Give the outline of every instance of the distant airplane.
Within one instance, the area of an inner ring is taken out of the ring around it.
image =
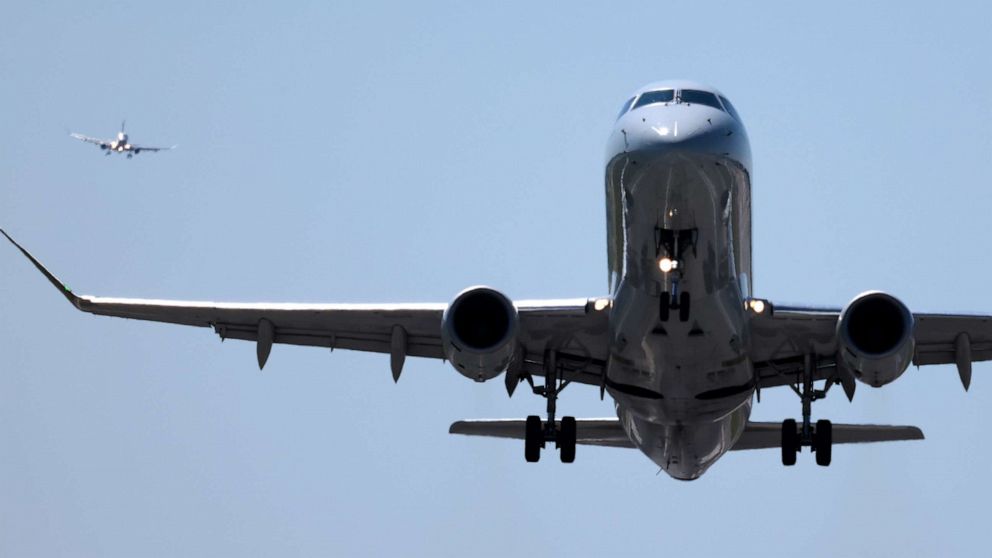
[[[965,390],[970,386],[973,362],[992,360],[992,315],[914,313],[892,295],[872,290],[856,296],[843,309],[778,305],[753,295],[751,207],[752,199],[751,151],[744,125],[728,98],[712,88],[684,80],[650,84],[628,97],[608,141],[605,174],[607,240],[610,296],[577,299],[514,301],[492,288],[477,286],[461,291],[449,304],[318,304],[205,302],[95,297],[75,294],[23,248],[14,243],[76,309],[95,314],[211,328],[222,338],[255,341],[258,366],[264,366],[275,343],[377,352],[389,355],[393,378],[398,380],[407,356],[447,360],[458,373],[479,383],[503,375],[509,395],[523,382],[546,401],[546,418],[459,421],[451,425],[452,434],[521,439],[526,462],[538,461],[542,449],[552,443],[564,463],[575,460],[576,444],[638,449],[674,478],[695,480],[729,450],[779,449],[783,465],[795,465],[799,450],[813,451],[817,465],[830,465],[833,444],[919,440],[924,434],[914,426],[839,424],[812,419],[812,406],[839,385],[850,400],[859,381],[876,389],[897,380],[912,365],[955,364]],[[613,398],[617,417],[601,419],[556,418],[558,394],[572,383],[588,385]],[[767,422],[750,421],[752,406],[764,389],[792,389],[801,403],[801,419]],[[362,428],[360,417],[350,417],[349,428]],[[387,443],[391,433],[370,433]]]
[[[154,152],[173,149],[177,146],[165,147],[150,147],[134,145],[128,142],[128,136],[124,130],[125,122],[122,122],[121,129],[114,140],[106,140],[87,136],[77,133],[70,133],[71,137],[90,143],[97,145],[100,149],[104,150],[106,155],[113,153],[126,153],[129,159],[143,151],[149,151]]]

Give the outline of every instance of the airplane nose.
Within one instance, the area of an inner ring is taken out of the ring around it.
[[[673,144],[688,140],[695,132],[694,127],[688,130],[685,123],[680,131],[680,126],[679,119],[675,118],[662,118],[646,124],[639,135],[647,136],[640,139],[647,144],[655,143],[668,144]]]
[[[727,143],[735,128],[734,122],[730,116],[717,109],[701,105],[689,106],[678,105],[670,106],[660,105],[656,107],[643,107],[625,115],[617,124],[614,135],[617,141],[610,141],[610,156],[625,152],[665,152],[684,149],[696,151],[724,153],[728,151]]]

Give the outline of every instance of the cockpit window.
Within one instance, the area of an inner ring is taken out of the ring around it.
[[[740,117],[735,108],[726,97],[721,96],[719,97],[725,108],[736,120],[741,121]]]
[[[709,106],[719,110],[723,110],[716,96],[712,93],[704,91],[687,89],[680,90],[680,102],[690,104],[700,104]]]
[[[626,101],[623,105],[617,116],[617,120],[624,115],[631,107],[636,98],[637,97],[632,97]]]
[[[649,104],[660,103],[668,103],[674,101],[674,90],[668,89],[669,90],[652,91],[641,94],[637,99],[636,104],[632,107],[635,109]]]

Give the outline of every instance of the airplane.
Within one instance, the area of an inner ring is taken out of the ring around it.
[[[794,466],[799,452],[809,449],[818,465],[829,466],[834,444],[924,439],[916,426],[837,424],[812,417],[812,406],[838,385],[851,401],[860,382],[878,389],[898,379],[910,365],[955,364],[965,391],[970,387],[972,362],[992,360],[992,316],[913,313],[894,295],[873,290],[858,295],[840,309],[779,305],[753,294],[751,240],[751,152],[744,124],[728,98],[717,90],[692,81],[676,80],[648,84],[627,98],[608,140],[605,170],[609,296],[574,299],[513,301],[496,289],[479,285],[462,290],[448,303],[360,304],[228,303],[78,296],[13,239],[0,230],[77,309],[94,314],[212,328],[223,339],[255,341],[258,367],[264,368],[274,343],[388,353],[393,380],[398,382],[407,356],[445,360],[460,374],[479,383],[501,376],[510,397],[522,382],[545,400],[545,413],[524,419],[457,421],[449,433],[523,440],[525,461],[534,462],[553,443],[563,463],[574,462],[577,444],[638,449],[675,480],[696,480],[730,450],[779,449],[783,466]],[[588,384],[613,400],[617,418],[585,419],[557,415],[560,392],[572,384]],[[801,404],[801,418],[772,422],[749,421],[753,403],[769,388],[791,388]]]
[[[125,121],[122,121],[121,129],[117,134],[116,138],[112,140],[106,140],[87,136],[74,132],[70,133],[71,137],[90,143],[95,144],[109,156],[112,153],[126,153],[128,159],[144,151],[154,152],[175,149],[176,145],[169,147],[150,147],[134,145],[128,142],[128,136],[125,132]]]

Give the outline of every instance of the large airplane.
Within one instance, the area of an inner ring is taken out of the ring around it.
[[[447,360],[464,377],[481,383],[502,375],[509,395],[523,382],[546,400],[545,418],[533,414],[524,420],[472,420],[453,423],[450,433],[523,440],[525,461],[539,461],[542,449],[553,443],[563,463],[575,460],[576,444],[638,449],[675,479],[695,480],[728,451],[776,447],[784,465],[794,465],[801,449],[808,448],[820,466],[830,465],[833,444],[923,439],[922,431],[912,426],[834,424],[812,418],[812,404],[838,385],[852,399],[858,382],[878,388],[897,380],[911,365],[955,364],[967,391],[974,361],[992,360],[992,316],[914,314],[894,296],[876,290],[859,294],[842,309],[787,307],[753,295],[751,245],[751,155],[745,127],[730,101],[716,89],[688,81],[666,81],[645,86],[626,99],[608,142],[605,177],[610,295],[586,299],[513,301],[493,288],[478,286],[464,289],[448,304],[322,304],[193,302],[95,297],[75,294],[4,232],[7,237],[77,309],[94,314],[213,328],[221,338],[255,341],[259,368],[264,367],[274,343],[327,347],[389,354],[393,378],[398,381],[407,356]],[[558,395],[570,384],[590,385],[614,400],[617,419],[556,418]],[[770,388],[791,388],[801,404],[801,418],[775,423],[749,421],[753,401]]]
[[[128,135],[125,132],[125,122],[122,122],[121,130],[117,134],[116,139],[108,140],[96,138],[73,132],[69,136],[79,140],[97,145],[100,149],[105,151],[105,155],[109,155],[112,153],[126,153],[128,159],[144,151],[154,152],[175,149],[175,145],[168,147],[156,147],[140,146],[129,143]]]

